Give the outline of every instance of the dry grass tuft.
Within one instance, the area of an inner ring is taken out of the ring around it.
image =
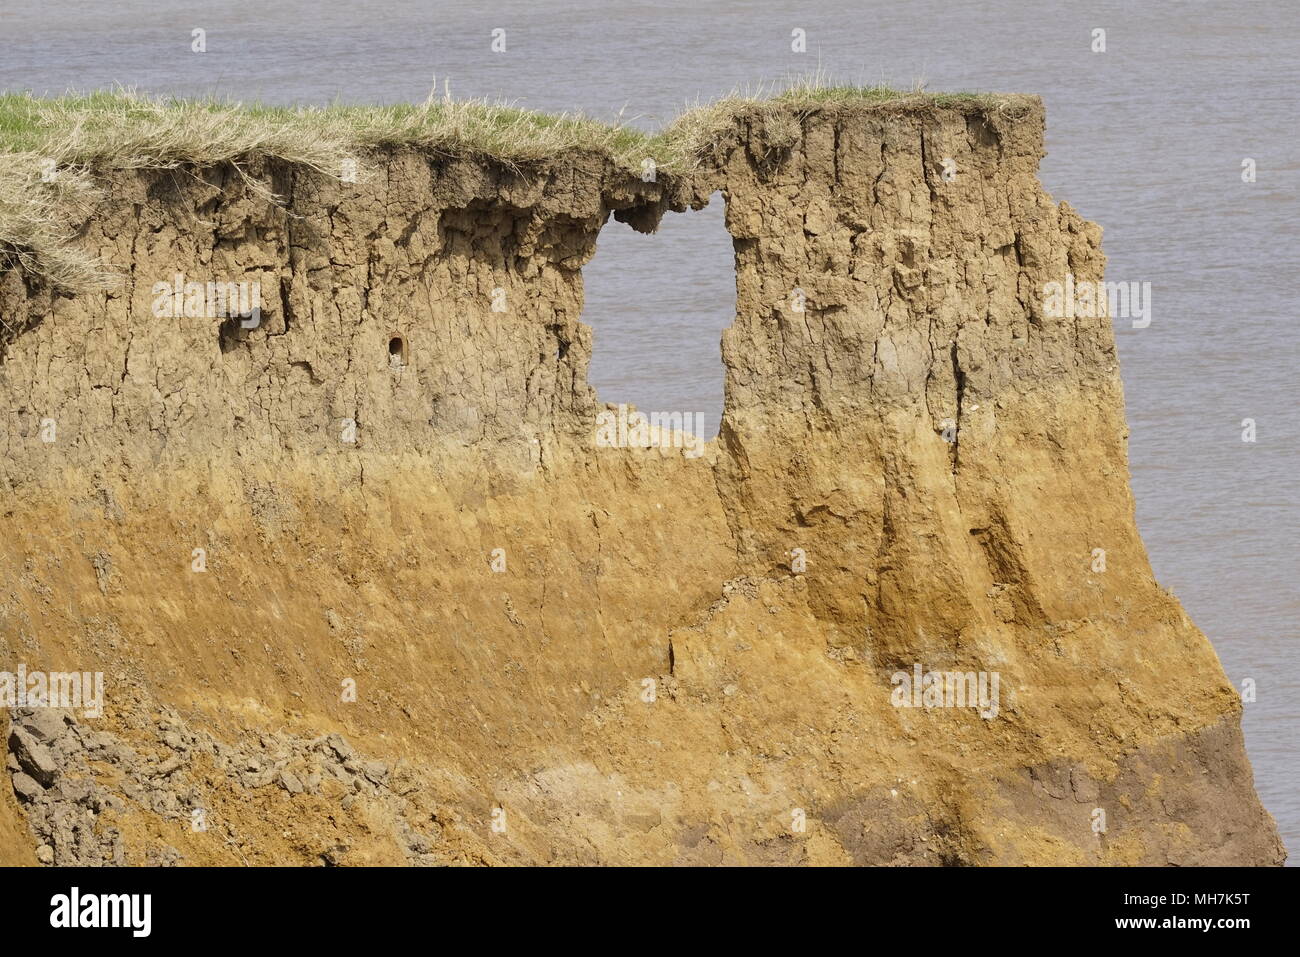
[[[349,159],[364,173],[366,153],[388,147],[411,146],[447,154],[480,156],[516,166],[577,149],[602,152],[634,173],[648,157],[666,172],[683,172],[696,166],[703,151],[742,114],[761,111],[778,137],[783,122],[797,138],[801,113],[831,107],[991,106],[1009,100],[966,94],[931,94],[872,88],[830,86],[820,74],[788,81],[781,89],[736,92],[712,103],[693,106],[660,133],[648,134],[624,125],[602,123],[577,114],[548,115],[505,104],[432,95],[423,103],[386,106],[273,107],[214,101],[153,98],[124,89],[41,99],[25,94],[0,94],[0,255],[17,261],[24,270],[70,292],[104,288],[115,280],[94,259],[70,245],[72,226],[96,198],[93,171],[209,165],[228,161],[240,169],[253,158],[272,157],[338,177]]]

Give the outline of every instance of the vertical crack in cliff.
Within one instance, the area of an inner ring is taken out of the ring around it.
[[[924,126],[924,120],[920,120],[919,132],[922,175],[923,180],[928,190],[930,203],[929,214],[929,223],[931,230],[933,229],[934,209],[938,197],[933,181],[928,152],[927,139]]]
[[[960,367],[958,342],[954,340],[951,345],[950,354],[955,384],[956,398],[956,408],[951,451],[953,465],[952,469],[955,474],[958,470],[960,465],[960,440],[966,382],[966,374]]]
[[[879,186],[888,169],[886,155],[886,138],[882,136],[880,144],[880,159],[881,169],[874,179],[872,186],[872,194],[874,203],[878,206],[880,205]]]

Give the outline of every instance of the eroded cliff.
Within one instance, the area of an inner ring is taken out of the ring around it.
[[[1279,863],[1284,850],[1254,791],[1239,729],[1240,704],[1208,641],[1154,579],[1132,517],[1122,393],[1110,320],[1045,316],[1045,283],[1103,278],[1100,231],[1038,185],[1044,115],[1036,98],[742,110],[700,150],[697,167],[644,178],[603,151],[574,149],[523,165],[398,145],[373,154],[357,183],[277,159],[98,173],[106,196],[81,223],[75,244],[125,274],[111,289],[69,294],[13,264],[0,275],[2,459],[0,463],[0,628],[9,669],[105,673],[104,715],[16,713],[0,825],[7,862],[358,863]],[[723,338],[727,401],[720,436],[699,456],[597,442],[598,399],[586,382],[593,337],[582,321],[582,269],[611,217],[644,229],[721,191],[736,252],[737,318]],[[157,282],[257,282],[263,311],[255,328],[229,316],[158,316]],[[899,706],[899,677],[921,670],[998,676],[993,707]]]

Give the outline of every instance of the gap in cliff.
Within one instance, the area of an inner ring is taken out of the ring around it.
[[[735,316],[735,257],[731,238],[724,225],[723,201],[717,192],[704,210],[665,216],[656,232],[647,234],[621,227],[611,219],[600,233],[594,258],[583,268],[584,298],[583,320],[594,329],[589,379],[603,403],[627,403],[643,413],[681,414],[686,430],[710,439],[718,434],[723,407],[724,375],[720,345],[722,330],[731,325]]]

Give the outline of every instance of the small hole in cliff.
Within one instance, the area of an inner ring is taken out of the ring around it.
[[[394,336],[390,338],[388,345],[388,359],[390,368],[401,368],[407,364],[407,346],[403,337],[399,336]]]
[[[241,334],[241,321],[239,317],[231,317],[224,320],[220,325],[218,331],[219,347],[222,354],[226,354],[234,350],[244,338]]]
[[[582,319],[593,328],[593,345],[588,378],[603,403],[629,404],[648,417],[657,412],[668,426],[709,439],[718,434],[723,407],[724,377],[720,345],[722,330],[731,325],[735,316],[735,248],[725,227],[722,195],[716,192],[705,209],[678,215],[667,211],[654,234],[641,233],[653,223],[629,210],[619,218],[638,227],[635,231],[611,220],[600,232],[594,257],[582,270],[585,299]]]

